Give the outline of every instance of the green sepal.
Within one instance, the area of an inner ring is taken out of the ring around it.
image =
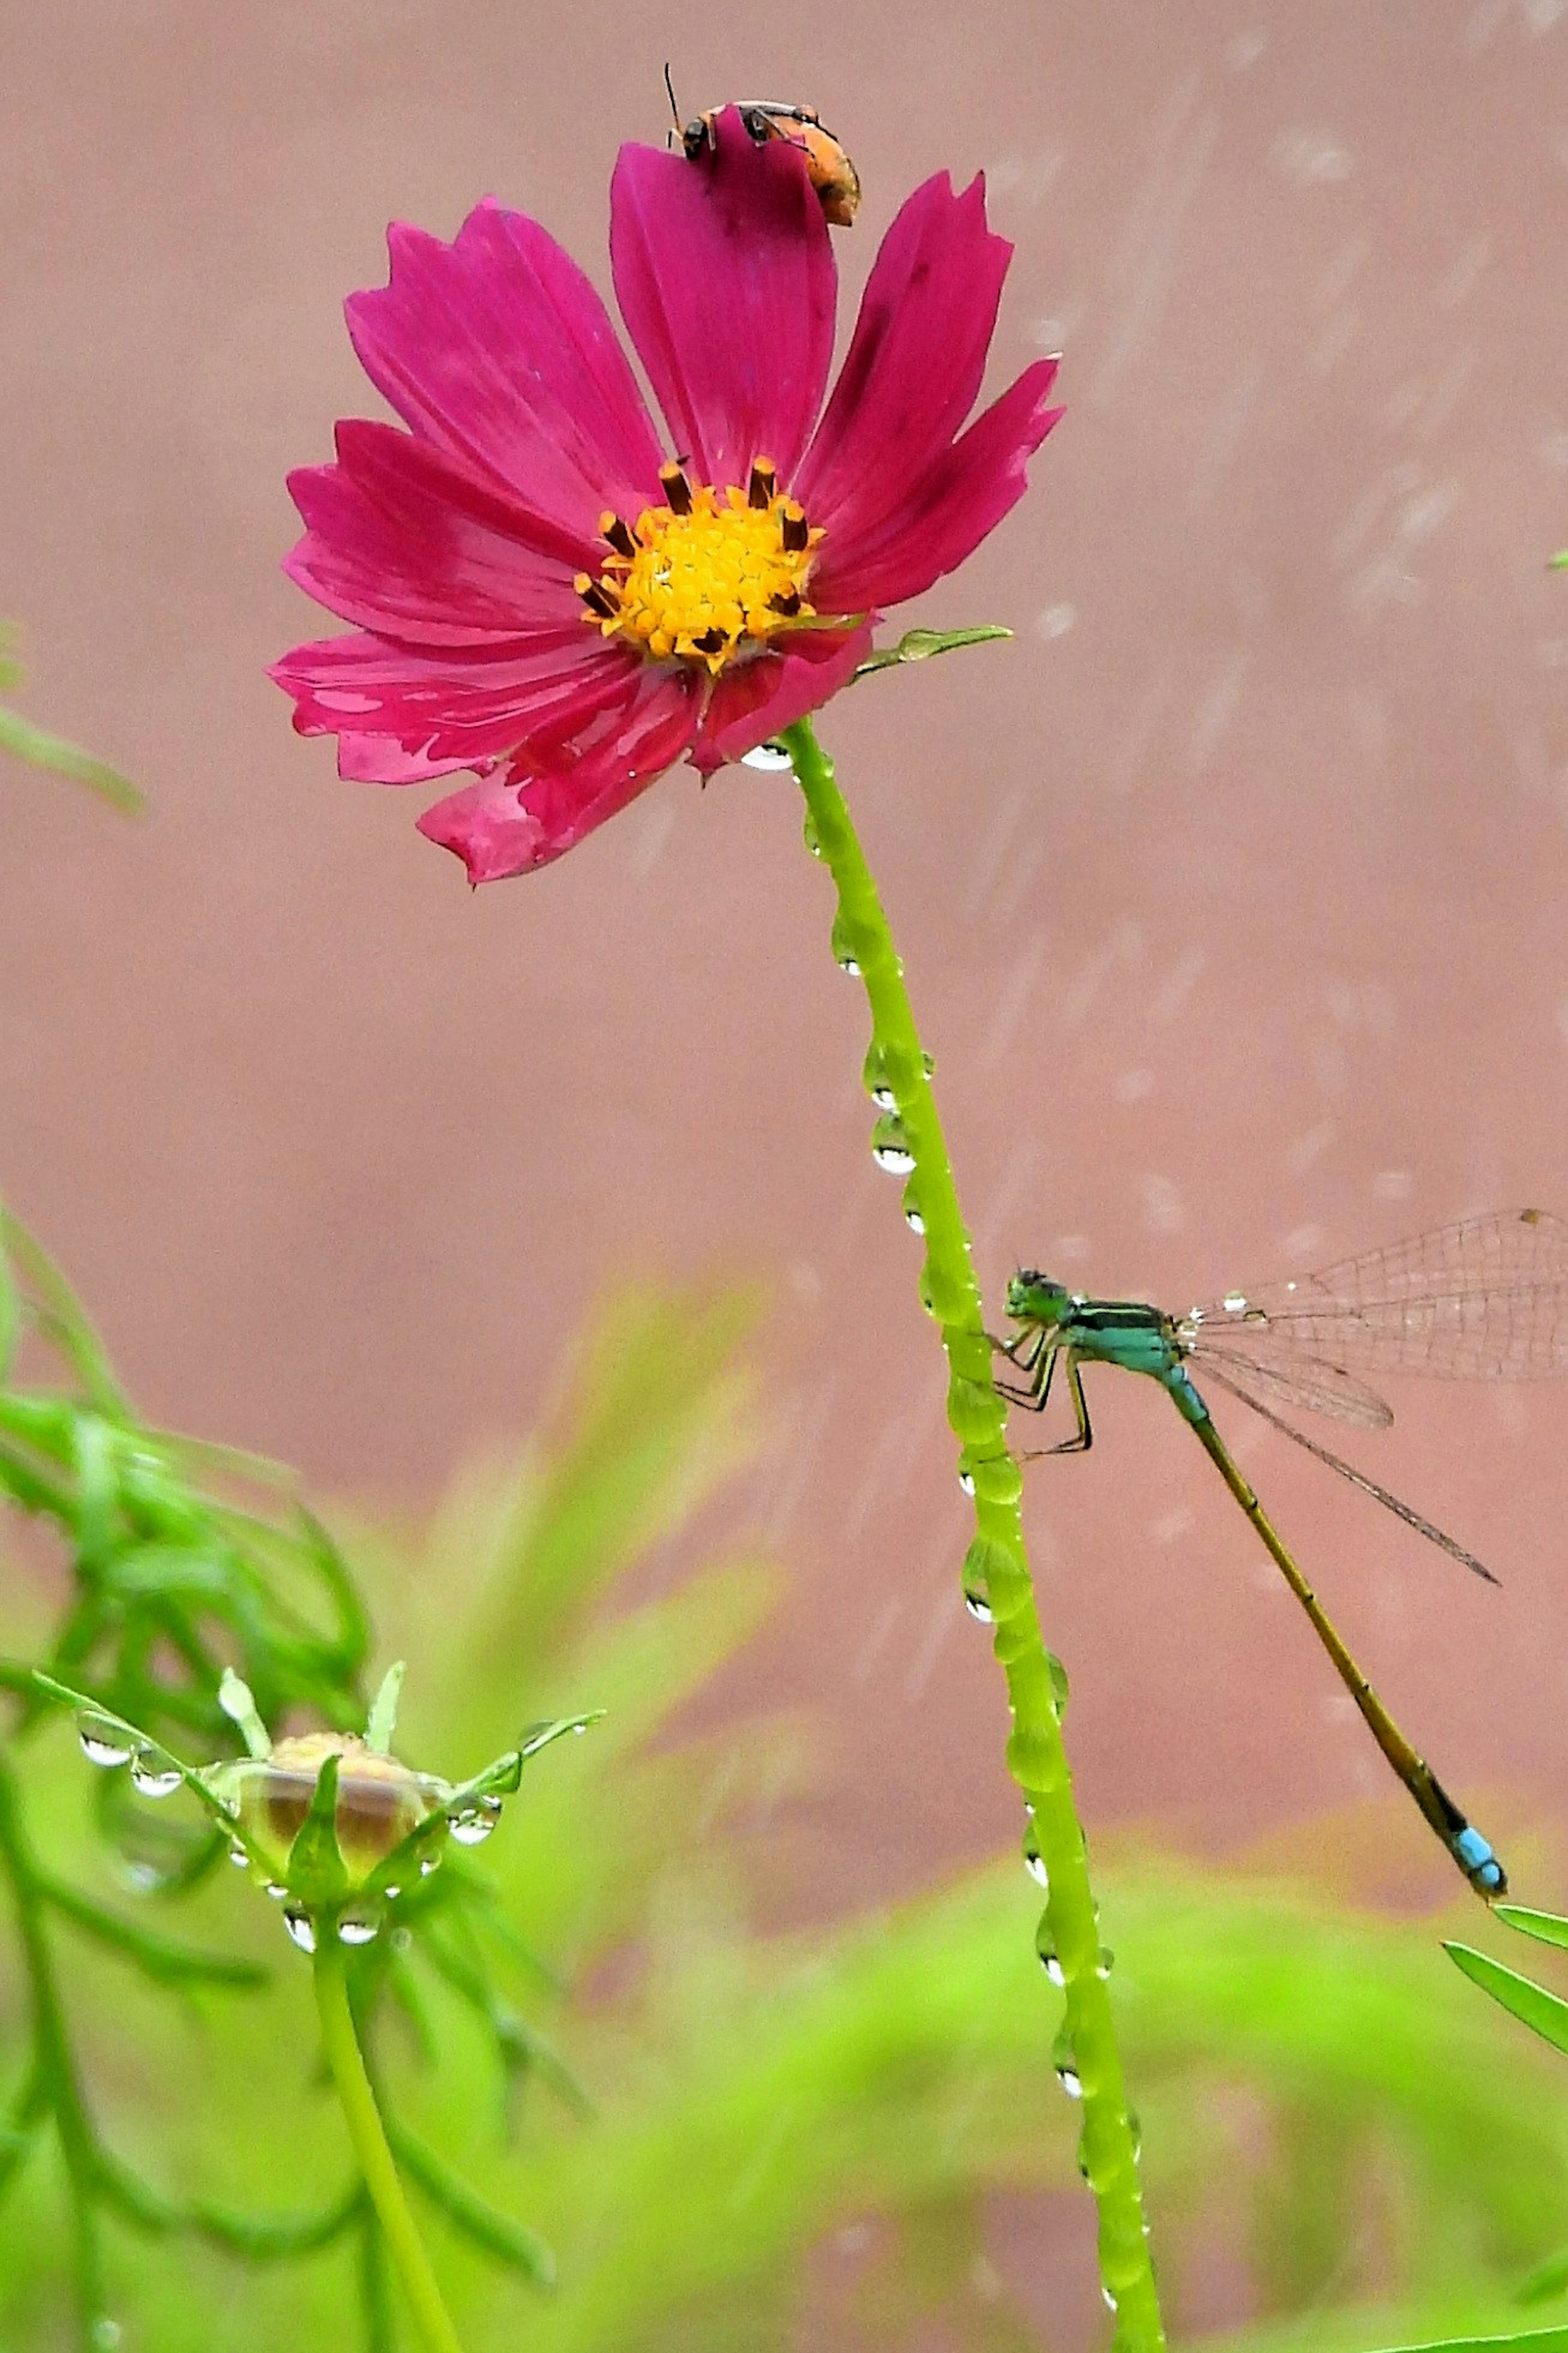
[[[222,1831],[231,1846],[243,1849],[248,1862],[268,1880],[274,1876],[271,1860],[245,1830],[227,1802],[210,1786],[201,1771],[187,1765],[163,1744],[91,1696],[75,1689],[36,1669],[31,1676],[32,1686],[42,1694],[123,1736],[143,1758],[178,1772],[183,1782]]]
[[[1568,1948],[1568,1917],[1510,1904],[1504,1903],[1492,1906],[1493,1916],[1510,1926],[1547,1945]]]
[[[372,1751],[384,1756],[390,1754],[401,1691],[405,1672],[405,1662],[396,1661],[388,1668],[371,1707],[365,1733],[365,1744]]]
[[[1568,2002],[1482,1952],[1456,1942],[1445,1941],[1444,1948],[1462,1972],[1520,2021],[1561,2051],[1568,2052]]]
[[[322,1761],[309,1810],[289,1850],[284,1880],[289,1894],[313,1911],[334,1907],[349,1890],[349,1876],[339,1848],[336,1831],[337,1798],[341,1757],[331,1752]]]
[[[856,668],[853,677],[854,681],[889,668],[926,659],[942,653],[987,642],[1010,639],[1015,634],[1008,627],[983,625],[948,631],[938,631],[919,628],[909,630],[894,646],[879,649]]]
[[[403,1887],[418,1872],[421,1864],[444,1841],[450,1820],[486,1799],[510,1794],[519,1787],[525,1761],[566,1734],[584,1729],[603,1717],[603,1709],[584,1715],[546,1721],[525,1728],[515,1749],[503,1754],[469,1780],[455,1788],[433,1808],[366,1878],[362,1886],[366,1894],[384,1894],[388,1886]]]
[[[542,2288],[552,2288],[557,2279],[553,2253],[539,2234],[491,2207],[406,2126],[390,2116],[384,2118],[387,2138],[399,2165],[423,2193],[456,2227],[492,2256],[509,2264]]]

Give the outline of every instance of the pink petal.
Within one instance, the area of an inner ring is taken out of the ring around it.
[[[605,553],[602,541],[568,535],[497,492],[422,442],[391,426],[348,419],[337,427],[338,465],[297,470],[289,478],[289,488],[308,529],[284,566],[300,586],[341,618],[425,646],[505,641],[539,628],[564,626],[582,614],[572,583],[575,572],[596,567]]]
[[[401,783],[511,755],[525,743],[551,751],[593,723],[605,708],[626,701],[647,666],[619,643],[608,643],[578,625],[495,653],[472,652],[458,659],[362,632],[296,647],[270,672],[296,700],[295,728],[301,735],[336,733],[354,741],[355,772],[364,780]],[[389,745],[386,758],[377,759],[372,739]]]
[[[745,482],[753,456],[768,456],[787,482],[806,442],[825,389],[834,335],[836,270],[825,219],[800,154],[785,141],[752,142],[733,106],[719,117],[717,151],[698,158],[635,144],[622,146],[612,183],[611,261],[620,308],[674,437],[697,478],[720,487]]]
[[[638,796],[674,763],[689,742],[697,712],[697,691],[691,674],[643,667],[622,702],[602,713],[588,735],[579,739],[572,763],[540,773],[500,773],[436,803],[417,820],[418,830],[463,860],[472,884],[524,872],[554,860]]]
[[[608,507],[632,517],[658,499],[659,447],[634,376],[599,297],[576,264],[535,222],[487,200],[470,214],[452,246],[401,223],[389,229],[390,283],[350,297],[345,308],[353,345],[373,382],[417,435],[569,532],[593,537],[600,512]]]
[[[883,239],[862,299],[855,333],[817,432],[792,487],[814,522],[843,541],[862,536],[899,504],[909,487],[949,444],[970,413],[979,391],[1012,247],[986,228],[983,176],[956,196],[945,172],[924,183],[905,203]]]
[[[898,507],[862,539],[825,540],[810,591],[813,602],[823,611],[849,611],[897,604],[922,592],[964,560],[1015,504],[1026,487],[1026,463],[1063,412],[1045,406],[1057,364],[1049,360],[1036,363],[907,489]]]
[[[705,774],[756,747],[833,698],[871,649],[871,628],[868,623],[853,630],[790,633],[784,654],[768,653],[728,670],[720,678],[691,752],[692,763]]]

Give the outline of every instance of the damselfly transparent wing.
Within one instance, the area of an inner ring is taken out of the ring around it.
[[[1183,1354],[1194,1369],[1200,1388],[1205,1367],[1210,1367],[1229,1387],[1247,1393],[1247,1402],[1254,1402],[1254,1393],[1276,1404],[1316,1413],[1363,1428],[1387,1428],[1394,1417],[1384,1398],[1333,1364],[1305,1353],[1298,1342],[1257,1324],[1234,1334],[1232,1345],[1221,1333],[1211,1345],[1205,1325],[1190,1343],[1184,1336],[1186,1326],[1177,1327]]]
[[[1306,1275],[1246,1293],[1235,1293],[1179,1320],[1176,1335],[1188,1353],[1210,1352],[1217,1365],[1245,1356],[1284,1369],[1285,1356],[1298,1354],[1346,1371],[1407,1372],[1453,1378],[1529,1378],[1568,1374],[1568,1223],[1540,1210],[1515,1210],[1473,1218]]]

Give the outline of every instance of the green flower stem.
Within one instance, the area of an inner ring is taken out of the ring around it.
[[[34,2069],[15,2125],[26,2131],[41,2115],[52,2113],[64,2160],[71,2209],[79,2342],[85,2353],[96,2353],[111,2339],[113,2326],[105,2308],[103,2271],[98,2214],[99,2159],[93,2131],[83,2105],[47,1932],[47,1893],[23,1820],[20,1786],[8,1758],[0,1751],[0,1869],[8,1879],[33,2012]]]
[[[994,1647],[1005,1676],[1013,1720],[1005,1763],[1031,1810],[1036,1841],[1048,1883],[1041,1941],[1048,1937],[1065,1980],[1067,2049],[1061,2057],[1082,2088],[1081,2163],[1098,2204],[1100,2274],[1117,2316],[1116,2353],[1156,2353],[1165,2343],[1144,2225],[1134,2128],[1126,2103],[1081,1826],[1076,1814],[1049,1658],[1041,1635],[1021,1524],[1022,1473],[1006,1443],[1005,1403],[997,1394],[969,1242],[924,1055],[886,917],[833,769],[806,720],[782,734],[808,810],[807,840],[833,874],[838,899],[834,953],[858,968],[869,1003],[874,1038],[868,1081],[894,1098],[893,1127],[879,1130],[883,1143],[913,1157],[905,1203],[922,1222],[926,1244],[921,1303],[941,1327],[949,1364],[948,1417],[973,1486],[977,1533],[964,1566],[968,1590],[983,1592],[994,1623]]]
[[[347,1990],[344,1953],[330,1920],[321,1924],[314,1960],[314,1981],[324,2048],[364,2181],[378,2219],[391,2263],[402,2285],[427,2353],[462,2353],[458,2339],[447,2311],[429,2259],[406,2204],[360,2047]]]

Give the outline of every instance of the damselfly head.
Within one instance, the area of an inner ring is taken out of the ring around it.
[[[1067,1287],[1036,1270],[1019,1269],[1009,1281],[1005,1302],[1007,1314],[1014,1322],[1048,1328],[1058,1326],[1066,1317],[1072,1300]]]

